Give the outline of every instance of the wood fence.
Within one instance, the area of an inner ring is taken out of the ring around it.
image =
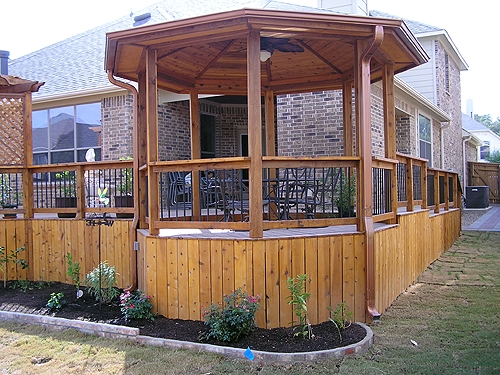
[[[235,240],[221,240],[154,237],[140,230],[138,237],[139,244],[138,267],[139,286],[150,296],[157,312],[169,318],[202,320],[203,307],[222,302],[224,294],[229,294],[239,287],[249,294],[261,296],[261,308],[255,317],[259,327],[270,328],[289,325],[293,318],[291,306],[287,305],[286,298],[289,294],[286,283],[287,278],[306,273],[308,277],[307,289],[311,294],[308,304],[309,319],[312,324],[328,320],[329,314],[328,308],[344,301],[354,313],[355,321],[366,321],[366,257],[363,233],[340,233],[323,236],[273,239]],[[376,308],[382,313],[402,291],[409,286],[425,268],[453,243],[460,234],[460,209],[454,209],[430,216],[427,210],[398,216],[399,224],[375,233]],[[432,234],[425,237],[421,233]]]
[[[489,203],[500,203],[500,164],[496,163],[483,163],[469,162],[469,177],[468,186],[489,186]]]
[[[100,226],[87,226],[84,220],[33,219],[0,220],[0,245],[5,247],[8,253],[17,248],[25,246],[26,250],[19,253],[19,258],[27,261],[29,265],[28,270],[23,270],[11,262],[6,265],[8,280],[15,280],[28,279],[36,281],[54,281],[72,284],[71,278],[67,274],[66,254],[71,253],[74,262],[79,262],[81,267],[81,280],[89,272],[98,265],[100,256],[101,261],[106,261],[111,266],[115,266],[118,273],[117,279],[118,287],[123,288],[132,284],[130,269],[130,232],[131,220],[115,220],[112,227]],[[3,271],[0,269],[0,277],[3,278]],[[99,247],[99,230],[101,241]]]

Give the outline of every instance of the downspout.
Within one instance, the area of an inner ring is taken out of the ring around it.
[[[109,80],[112,84],[125,89],[131,92],[133,97],[133,152],[134,156],[133,161],[133,179],[134,183],[133,186],[134,200],[138,199],[139,194],[138,177],[138,169],[139,165],[138,154],[137,127],[137,114],[138,92],[136,88],[133,85],[114,79],[112,71],[107,71]],[[127,291],[131,291],[137,289],[137,252],[135,246],[137,239],[137,230],[139,217],[138,212],[138,204],[134,201],[134,216],[129,234],[130,248],[130,272],[132,284],[124,289]]]
[[[375,265],[374,242],[374,226],[372,214],[373,204],[372,199],[372,188],[369,195],[364,192],[363,213],[364,227],[366,239],[366,299],[367,311],[371,319],[375,322],[380,320],[380,313],[376,310],[375,303]],[[376,26],[374,32],[374,36],[372,40],[365,50],[361,53],[361,67],[362,73],[367,69],[369,77],[370,73],[370,61],[374,54],[381,45],[384,38],[384,30],[382,26]],[[361,145],[365,150],[369,150],[368,158],[365,153],[363,160],[363,176],[372,176],[371,152],[371,125],[370,127],[370,134],[365,135]],[[363,112],[360,124],[371,123],[371,110],[365,111],[360,107]],[[365,79],[359,84],[368,86],[362,90],[370,93],[370,81]],[[366,198],[370,199],[366,203]],[[369,184],[372,183],[370,178]],[[365,187],[369,185],[365,183]],[[369,161],[367,166],[367,159]]]
[[[468,137],[462,138],[462,146],[463,166],[463,178],[462,185],[463,187],[466,186],[466,179],[465,179],[467,171],[467,167],[466,148],[466,143],[472,139],[472,135],[470,133]],[[464,201],[460,202],[463,203],[463,202]]]

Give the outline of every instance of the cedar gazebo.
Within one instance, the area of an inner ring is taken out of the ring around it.
[[[292,319],[292,309],[286,302],[286,278],[307,273],[308,315],[311,324],[328,320],[330,307],[345,301],[359,322],[377,318],[419,274],[457,239],[460,233],[460,199],[457,173],[427,168],[426,160],[396,153],[393,75],[427,60],[425,53],[402,21],[318,13],[302,13],[246,9],[109,33],[105,66],[111,81],[130,90],[135,97],[134,160],[32,165],[31,96],[42,84],[0,75],[0,126],[5,136],[0,139],[0,171],[3,201],[5,191],[12,206],[0,206],[0,244],[9,251],[25,245],[28,272],[13,264],[4,270],[9,280],[22,279],[73,282],[65,272],[67,253],[82,265],[81,275],[89,273],[103,258],[118,269],[118,287],[140,288],[150,295],[156,312],[170,318],[202,319],[202,309],[238,288],[261,296],[262,306],[255,318],[260,327],[288,326]],[[343,155],[302,156],[288,157],[280,155],[280,145],[276,135],[282,125],[276,119],[275,96],[285,94],[337,89],[343,93]],[[248,156],[229,156],[201,159],[199,95],[245,95],[248,105]],[[159,160],[158,88],[190,95],[190,160]],[[371,143],[373,128],[370,116],[370,83],[381,80],[383,89],[383,155],[373,156]],[[333,177],[347,180],[352,212],[346,216],[332,206],[338,194]],[[117,216],[114,225],[101,230],[86,225],[86,217],[98,213]],[[108,188],[110,202],[105,207],[95,204],[96,188]],[[134,207],[119,206],[118,193],[131,198],[132,170]],[[55,202],[71,191],[75,202],[71,207],[60,207]],[[136,87],[123,80],[137,81]]]
[[[415,200],[425,209],[407,222],[398,218],[397,167],[403,158],[396,153],[394,95],[394,74],[426,62],[428,58],[421,46],[402,21],[325,13],[302,13],[266,10],[244,9],[109,33],[107,39],[105,67],[112,82],[132,91],[136,100],[136,121],[134,129],[134,173],[135,221],[138,225],[138,261],[139,287],[149,293],[158,312],[172,318],[201,319],[201,306],[222,301],[222,296],[240,287],[252,294],[266,296],[264,307],[257,317],[258,326],[286,326],[291,320],[291,308],[283,301],[286,294],[286,276],[308,273],[311,296],[309,315],[312,323],[328,319],[327,307],[346,300],[358,321],[376,318],[392,301],[458,234],[456,228],[432,245],[426,256],[388,260],[400,243],[418,254],[427,251],[413,243],[417,239],[398,232],[417,233],[424,228],[458,220],[456,210],[447,211],[438,222],[430,223],[425,188],[422,197],[414,199],[411,178],[407,179],[407,211],[413,211]],[[275,95],[322,90],[343,90],[343,142],[345,153],[342,157],[285,158],[276,154]],[[263,180],[277,176],[283,168],[322,168],[326,166],[354,168],[356,179],[356,218],[294,216],[272,220],[262,211],[266,203]],[[200,118],[198,98],[200,94],[247,96],[249,157],[200,159]],[[243,209],[245,218],[233,222],[204,219],[201,192],[201,172],[209,167],[215,170],[248,169],[248,202]],[[160,161],[158,154],[158,89],[190,95],[191,160]],[[190,215],[187,220],[167,220],[162,216],[161,191],[162,174],[185,170],[192,174]],[[372,159],[370,95],[370,84],[381,79],[383,88],[385,158]],[[206,235],[161,237],[160,231],[167,228],[229,229],[248,233],[237,238]],[[374,213],[374,168],[386,171],[384,185],[386,211]],[[279,235],[279,231],[288,228],[337,228],[351,224],[348,232],[329,229],[322,232],[307,232],[290,239],[288,234]],[[421,162],[407,158],[404,167],[411,174],[413,165]],[[455,197],[446,189],[446,211]],[[424,161],[422,165],[421,182],[425,183],[427,172]],[[118,78],[137,82],[138,89]],[[443,206],[435,203],[433,212],[438,214]],[[264,151],[261,130],[264,126],[266,139]],[[446,175],[446,187],[455,177]],[[267,230],[276,230],[271,237],[265,234]],[[262,119],[262,97],[266,105]],[[393,271],[401,266],[405,271]]]

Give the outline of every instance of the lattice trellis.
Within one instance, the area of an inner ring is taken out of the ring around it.
[[[24,163],[24,95],[12,95],[0,96],[0,164],[16,165]]]

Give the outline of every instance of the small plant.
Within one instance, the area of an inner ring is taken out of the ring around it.
[[[120,295],[120,309],[126,321],[133,319],[145,319],[154,320],[155,315],[150,312],[153,307],[150,301],[150,297],[145,295],[141,290],[136,290],[132,292],[128,291]]]
[[[224,305],[218,304],[213,304],[207,309],[203,311],[203,317],[206,325],[210,326],[208,332],[202,333],[199,339],[204,340],[214,339],[225,342],[234,342],[252,332],[255,327],[255,314],[260,306],[258,295],[254,297],[242,292],[239,287],[234,293],[224,297]]]
[[[59,310],[65,305],[64,294],[61,292],[57,293],[51,293],[51,295],[46,305],[50,310]]]
[[[306,273],[293,278],[289,277],[287,280],[287,287],[290,291],[290,295],[286,297],[289,305],[292,305],[294,314],[298,319],[298,325],[294,326],[294,332],[295,330],[294,336],[298,336],[300,335],[305,338],[307,336],[312,337],[311,326],[307,318],[307,300],[311,294],[305,291],[305,285],[307,278]],[[294,325],[294,320],[290,323]]]
[[[0,176],[0,205],[4,208],[15,208],[19,205],[20,195],[22,198],[22,192],[17,192],[17,184],[15,179],[11,180],[9,173],[2,173]]]
[[[29,290],[33,290],[36,284],[34,283],[29,280],[16,280],[10,287],[10,288],[15,289],[19,289],[23,292],[27,292]]]
[[[9,263],[13,263],[16,265],[21,265],[22,269],[28,268],[28,263],[23,259],[18,258],[20,252],[25,250],[25,247],[21,247],[11,251],[9,255],[4,246],[0,247],[0,248],[0,268],[3,272],[3,280],[4,288],[6,288],[7,280],[7,266]]]
[[[75,285],[77,290],[76,294],[77,298],[80,298],[83,294],[83,293],[80,289],[80,275],[81,267],[79,262],[74,262],[72,258],[72,254],[71,253],[67,253],[66,257],[67,263],[67,270],[66,274],[72,279],[72,281]]]
[[[342,330],[349,327],[352,321],[353,315],[352,311],[350,311],[345,301],[337,305],[336,309],[333,312],[331,306],[327,307],[331,314],[331,316],[329,319],[336,327],[340,337],[340,341],[342,341],[341,329]]]
[[[342,174],[340,180],[335,187],[334,194],[335,196],[334,201],[334,205],[338,208],[339,217],[352,217],[356,216],[354,209],[356,193],[356,186],[355,175],[351,175],[342,171]]]
[[[87,286],[89,294],[95,297],[96,301],[103,303],[108,303],[110,302],[119,295],[119,291],[116,287],[117,284],[116,279],[116,270],[114,266],[109,266],[105,261],[100,263],[98,267],[95,268],[87,274],[83,282],[85,286]]]
[[[122,173],[122,175],[119,181],[118,182],[117,189],[123,196],[130,195],[130,197],[133,193],[133,172],[132,168],[125,168]],[[126,161],[129,161],[133,159],[131,156],[126,156],[128,157],[123,157],[118,160]]]
[[[67,171],[63,171],[65,172],[60,172],[55,175],[58,182],[57,186],[60,190],[61,196],[63,198],[71,198],[76,197],[76,177],[75,172]]]

